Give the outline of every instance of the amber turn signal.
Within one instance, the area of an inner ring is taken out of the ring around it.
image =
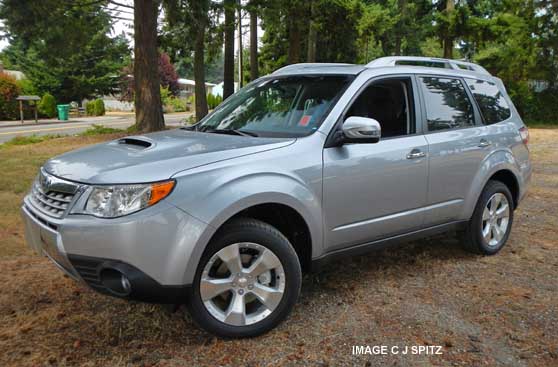
[[[175,180],[165,182],[155,183],[151,185],[151,195],[149,201],[150,206],[158,202],[170,194],[173,189],[175,185]]]

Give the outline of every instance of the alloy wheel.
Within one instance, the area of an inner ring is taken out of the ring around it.
[[[210,258],[203,271],[200,281],[200,293],[203,304],[210,314],[218,320],[226,324],[234,326],[244,326],[256,323],[266,318],[277,308],[283,297],[285,290],[285,276],[283,266],[277,256],[269,249],[259,244],[248,242],[230,244],[223,248]]]
[[[494,193],[488,201],[484,209],[482,219],[482,235],[488,246],[493,247],[497,247],[501,242],[505,235],[509,225],[510,207],[507,197],[501,193]]]

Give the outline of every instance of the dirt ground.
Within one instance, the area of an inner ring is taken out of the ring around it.
[[[531,129],[531,149],[535,172],[528,196],[516,212],[514,227],[508,244],[498,256],[480,257],[463,252],[455,239],[445,236],[414,242],[405,247],[353,258],[329,265],[323,272],[305,276],[300,300],[292,315],[276,329],[261,337],[245,340],[221,340],[197,329],[183,310],[172,314],[164,306],[133,303],[99,295],[63,276],[48,260],[34,256],[23,244],[23,229],[18,216],[18,206],[39,165],[50,155],[107,138],[65,138],[38,144],[0,149],[0,284],[0,366],[126,366],[275,366],[279,365],[346,366],[558,366],[558,129]],[[352,355],[352,345],[389,346],[442,346],[440,355]]]

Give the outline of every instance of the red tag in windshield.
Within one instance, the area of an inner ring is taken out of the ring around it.
[[[304,115],[300,120],[298,124],[300,126],[307,126],[311,118],[312,117],[308,115]]]

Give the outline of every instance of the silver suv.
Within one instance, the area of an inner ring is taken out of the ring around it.
[[[271,329],[291,312],[301,289],[301,274],[339,256],[356,254],[397,242],[447,231],[458,233],[466,249],[485,255],[495,254],[505,245],[511,230],[514,211],[525,194],[531,173],[527,130],[500,81],[476,64],[452,60],[410,57],[380,58],[365,66],[342,64],[299,64],[287,66],[246,86],[228,99],[205,119],[190,127],[125,138],[73,151],[47,161],[21,206],[29,245],[49,258],[64,272],[99,292],[118,297],[158,303],[187,303],[195,322],[208,331],[224,337],[255,336]]]

